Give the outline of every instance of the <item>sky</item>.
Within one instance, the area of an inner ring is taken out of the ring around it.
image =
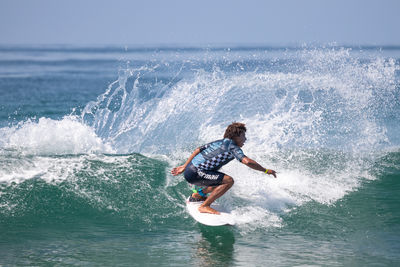
[[[239,0],[108,0],[0,0],[0,44],[7,45],[27,44],[31,45],[54,44],[81,45],[193,45],[197,46],[233,44],[242,45],[246,44],[254,45],[324,44],[363,45],[400,45],[400,0]]]

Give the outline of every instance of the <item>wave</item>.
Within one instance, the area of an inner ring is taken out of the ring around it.
[[[233,121],[243,121],[248,127],[248,140],[244,148],[245,154],[268,167],[278,171],[278,179],[271,179],[233,162],[222,170],[235,178],[235,185],[220,201],[235,213],[239,225],[246,225],[246,229],[282,226],[283,215],[307,203],[330,205],[359,189],[363,182],[379,179],[378,173],[386,168],[382,166],[376,167],[375,163],[390,151],[396,151],[400,143],[396,133],[400,121],[399,104],[392,99],[399,99],[399,65],[394,60],[381,58],[363,59],[352,56],[349,49],[307,49],[276,58],[263,54],[261,58],[229,54],[203,56],[177,62],[172,60],[151,62],[144,66],[120,68],[118,79],[97,99],[88,103],[79,116],[67,116],[59,120],[44,118],[22,122],[17,125],[0,129],[1,162],[5,163],[0,176],[2,212],[6,219],[18,214],[42,214],[49,218],[53,212],[64,218],[57,210],[64,210],[67,214],[85,214],[88,210],[109,219],[114,216],[135,222],[155,224],[178,217],[169,213],[183,214],[183,201],[189,191],[185,181],[167,174],[169,168],[184,161],[195,146],[220,138],[226,126]],[[41,204],[34,198],[26,196],[32,187],[40,199],[48,199],[48,204]]]

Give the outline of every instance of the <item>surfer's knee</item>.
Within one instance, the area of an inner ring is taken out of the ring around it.
[[[234,182],[234,180],[231,176],[225,175],[223,179],[223,183],[226,184],[230,185],[228,186],[233,186]]]

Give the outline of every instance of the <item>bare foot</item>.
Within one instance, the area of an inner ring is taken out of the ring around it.
[[[209,206],[201,206],[198,208],[199,212],[204,213],[216,214],[219,215],[220,213],[220,212],[214,209]]]
[[[200,196],[200,194],[198,193],[193,193],[192,196],[193,198],[198,199],[202,201],[206,200],[206,197]]]

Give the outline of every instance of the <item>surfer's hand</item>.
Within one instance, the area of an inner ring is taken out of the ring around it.
[[[269,169],[267,173],[269,175],[273,175],[275,179],[276,177],[277,179],[276,172],[274,170]]]
[[[185,168],[185,166],[180,166],[175,168],[174,167],[171,171],[171,174],[175,176],[176,176],[184,172]]]

